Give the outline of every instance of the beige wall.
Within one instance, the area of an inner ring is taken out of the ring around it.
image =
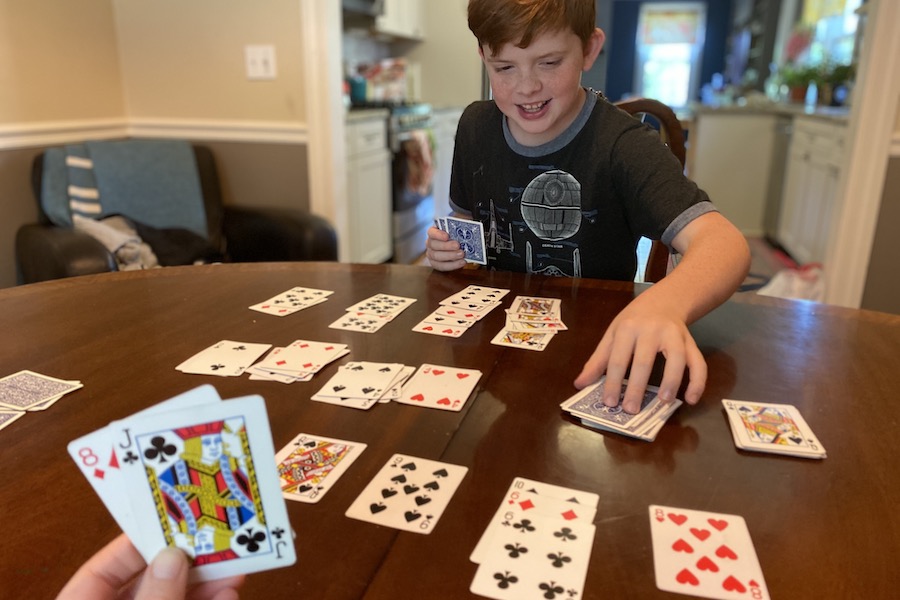
[[[897,276],[897,232],[900,227],[900,158],[893,158],[889,161],[882,199],[861,306],[863,308],[882,311],[900,315],[900,280]]]
[[[268,0],[261,2],[241,0],[156,0],[149,2],[134,0],[111,0],[115,9],[120,55],[123,66],[127,110],[130,118],[293,121],[305,122],[306,114],[303,85],[300,9],[298,0]],[[276,53],[277,79],[270,81],[249,81],[245,74],[244,45],[272,44]]]
[[[61,120],[122,118],[124,109],[113,12],[110,0],[80,0],[73,2],[54,0],[0,0],[0,125]]]
[[[477,42],[468,28],[466,13],[467,0],[424,0],[425,16],[426,42],[414,46],[407,55],[410,61],[419,63],[422,67],[420,75],[421,79],[422,100],[436,107],[464,107],[481,96],[481,62],[477,53]]]

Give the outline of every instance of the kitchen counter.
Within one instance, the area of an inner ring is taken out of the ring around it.
[[[354,122],[359,122],[378,119],[381,120],[386,120],[391,112],[385,108],[363,108],[359,109],[352,109],[345,112],[345,122],[349,123]]]
[[[832,107],[818,106],[813,109],[808,109],[802,104],[768,103],[757,103],[757,104],[714,106],[700,105],[693,109],[694,117],[710,114],[740,115],[745,114],[764,114],[793,117],[801,116],[817,118],[830,121],[847,121],[851,110],[847,107]]]

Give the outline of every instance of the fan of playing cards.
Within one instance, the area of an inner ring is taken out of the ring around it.
[[[258,395],[222,401],[212,386],[206,385],[175,397],[71,442],[67,449],[118,524],[148,563],[165,546],[177,546],[192,558],[191,580],[204,581],[291,565],[296,561],[292,532],[273,459],[274,451],[264,400]]]
[[[602,400],[605,376],[596,383],[585,388],[561,404],[562,409],[581,420],[582,424],[592,428],[618,433],[647,441],[653,441],[660,430],[667,420],[683,402],[677,398],[670,403],[663,403],[658,396],[658,386],[647,386],[642,402],[640,411],[636,414],[625,413],[620,406],[627,386],[627,380],[623,381],[620,397],[620,404],[614,407],[607,407]]]

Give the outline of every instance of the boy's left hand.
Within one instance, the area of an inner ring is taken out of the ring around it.
[[[688,404],[696,404],[705,388],[707,364],[683,320],[666,310],[664,305],[645,292],[634,300],[616,316],[573,384],[580,389],[597,381],[605,371],[606,375],[603,401],[606,406],[617,406],[622,382],[630,366],[627,389],[622,404],[623,410],[633,414],[640,410],[641,401],[658,353],[662,354],[666,360],[659,393],[660,399],[666,402],[674,401],[686,367],[689,371],[689,382],[684,399]]]

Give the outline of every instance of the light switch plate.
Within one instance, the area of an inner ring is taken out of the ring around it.
[[[275,49],[273,45],[270,44],[266,45],[245,45],[245,56],[246,74],[248,80],[274,80],[277,74]]]

